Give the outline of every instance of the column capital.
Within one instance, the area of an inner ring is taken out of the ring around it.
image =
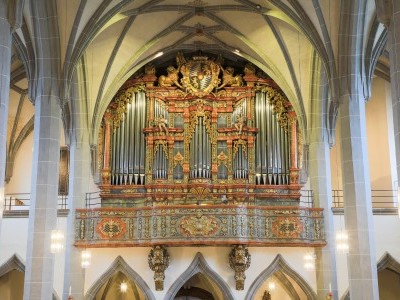
[[[11,0],[13,1],[5,0],[0,0],[0,18],[2,19],[6,19],[10,27],[11,31],[14,31],[21,27],[22,23],[23,6],[25,1],[23,0]]]
[[[393,7],[392,0],[375,0],[376,9],[377,13],[377,17],[378,21],[385,25],[387,27],[391,26],[390,25],[393,12]]]

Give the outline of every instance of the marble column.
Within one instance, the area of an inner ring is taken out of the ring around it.
[[[367,300],[370,299],[379,299],[374,239],[373,217],[372,213],[371,194],[367,146],[366,120],[365,117],[365,100],[360,86],[357,94],[357,89],[351,94],[343,95],[339,113],[339,119],[341,131],[341,145],[344,205],[344,209],[345,223],[349,238],[348,271],[350,298]]]
[[[330,162],[330,154],[328,132],[326,119],[326,108],[329,102],[328,95],[328,86],[326,78],[321,70],[321,65],[319,60],[315,56],[313,71],[311,109],[311,116],[309,124],[309,173],[311,188],[313,191],[315,207],[319,207],[324,209],[324,223],[326,246],[315,249],[316,259],[317,299],[325,300],[331,288],[333,299],[338,299],[335,242],[332,208],[332,202],[331,173]]]
[[[0,233],[1,231],[1,224],[2,214],[4,207],[4,197],[5,177],[6,163],[7,141],[8,110],[9,95],[10,87],[10,77],[11,55],[11,30],[10,25],[5,15],[6,9],[3,2],[0,2]]]

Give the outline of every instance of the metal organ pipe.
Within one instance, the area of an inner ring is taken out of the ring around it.
[[[289,168],[289,140],[287,131],[279,124],[277,116],[273,111],[273,107],[269,102],[266,93],[261,92],[256,94],[255,105],[255,124],[259,129],[256,142],[256,159],[255,163],[256,167],[256,184],[289,184],[289,176],[288,172]],[[247,161],[244,153],[241,152],[242,158],[239,160],[241,164],[242,176],[246,177],[247,175],[246,169]],[[243,151],[243,146],[240,150]]]
[[[116,178],[115,171],[116,153],[115,146],[116,148],[116,136],[117,136],[115,132],[114,133],[114,128],[112,128],[112,137],[111,154],[111,184],[115,184],[115,176]]]
[[[139,92],[138,95],[138,113],[140,116],[140,121],[138,134],[140,138],[139,139],[139,145],[140,149],[139,164],[140,168],[139,169],[139,180],[138,184],[144,184],[145,174],[145,140],[144,135],[143,128],[145,128],[145,123],[146,119],[145,116],[146,112],[145,103],[145,93],[143,92]]]
[[[144,93],[141,92],[133,94],[131,101],[127,106],[127,109],[117,129],[113,131],[112,146],[112,156],[111,160],[112,184],[117,185],[142,184],[144,183],[144,161],[145,157],[144,153],[145,149],[143,129],[144,127],[145,117]]]
[[[265,104],[266,104],[266,99],[265,94],[262,94],[262,98],[260,102],[260,111],[261,127],[260,129],[261,133],[260,138],[261,136],[261,157],[262,171],[261,171],[263,175],[262,177],[264,185],[265,184],[267,184],[268,163],[267,160],[267,148],[266,144],[267,140],[267,134],[270,134],[266,127],[269,127],[269,116],[270,112],[268,107],[268,110]]]
[[[138,153],[137,149],[138,145],[135,139],[136,138],[135,133],[132,129],[133,128],[138,128],[134,126],[137,121],[137,113],[136,115],[137,110],[135,109],[137,106],[137,98],[135,94],[132,100],[131,111],[131,122],[129,127],[129,131],[130,135],[129,140],[131,143],[131,145],[129,153],[130,160],[129,161],[129,184],[135,184],[137,183],[137,179],[138,175],[135,176],[135,169],[137,165],[137,159],[135,153]]]
[[[141,146],[142,148],[141,141],[141,132],[143,127],[141,127],[141,109],[142,111],[140,100],[140,94],[137,94],[135,98],[135,102],[134,119],[134,125],[132,129],[134,133],[134,142],[135,146],[134,148],[135,152],[132,154],[134,158],[134,162],[133,179],[134,184],[140,184],[139,180],[140,178],[140,165],[141,159],[143,159],[141,156]]]
[[[276,146],[275,152],[276,170],[276,178],[277,178],[276,182],[277,184],[281,184],[281,168],[280,149],[281,148],[280,141],[280,137],[279,130],[281,126],[280,125],[277,120],[275,124],[275,128]]]

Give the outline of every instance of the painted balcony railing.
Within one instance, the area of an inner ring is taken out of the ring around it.
[[[79,247],[113,247],[150,246],[160,244],[169,246],[192,245],[221,245],[244,244],[251,246],[312,246],[316,247],[325,245],[323,221],[323,210],[319,208],[264,206],[222,205],[170,205],[135,208],[109,208],[77,209],[76,214],[76,237],[75,244]]]

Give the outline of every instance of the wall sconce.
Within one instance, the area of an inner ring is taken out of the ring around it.
[[[52,230],[51,233],[51,243],[50,247],[51,249],[51,253],[58,253],[62,251],[64,247],[64,233],[60,230]]]
[[[91,254],[89,250],[83,250],[81,254],[81,267],[85,269],[89,267],[91,263]]]

